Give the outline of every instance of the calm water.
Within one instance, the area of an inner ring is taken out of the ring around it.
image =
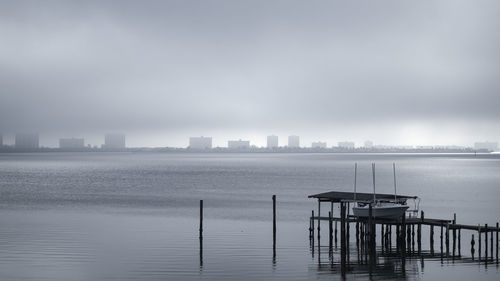
[[[358,191],[371,192],[370,162],[377,162],[377,192],[392,193],[392,161],[397,163],[399,194],[420,195],[422,199],[420,206],[428,217],[450,219],[456,211],[458,223],[470,224],[485,223],[492,225],[500,219],[500,155],[385,155],[319,154],[167,154],[42,153],[38,154],[0,154],[0,280],[315,280],[341,280],[338,265],[339,257],[336,251],[331,264],[326,247],[312,254],[308,237],[308,217],[317,204],[306,195],[332,190],[352,191],[353,182],[353,164],[358,162]],[[347,280],[429,280],[444,279],[467,280],[499,280],[499,266],[437,259],[409,259],[403,273],[399,260],[379,259],[376,271],[370,276],[367,269],[360,266],[347,276]],[[276,259],[272,255],[272,193],[278,196],[278,246]],[[205,199],[205,235],[203,252],[200,259],[198,235],[198,199]],[[470,257],[469,246],[472,232],[464,231],[462,235],[462,253]],[[424,226],[423,247],[428,250],[428,229]],[[439,232],[435,231],[435,248],[439,252]],[[327,245],[325,226],[323,244]]]

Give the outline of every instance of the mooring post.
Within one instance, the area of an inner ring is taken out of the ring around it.
[[[345,227],[346,211],[345,203],[341,202],[340,205],[341,211],[340,209],[341,215],[341,265],[341,271],[342,275],[345,275],[346,271],[346,231]]]
[[[346,217],[345,221],[346,227],[346,261],[347,265],[349,264],[350,260],[350,248],[349,250],[350,244],[350,224],[349,220],[350,208],[350,203],[348,202],[343,205],[346,207]]]
[[[356,237],[356,246],[359,252],[359,233],[360,235],[359,226],[359,222],[356,218],[356,223],[355,225],[356,229],[355,233]]]
[[[203,200],[200,200],[200,205],[199,203],[200,211],[200,216],[199,231],[199,235],[200,241],[203,237]]]
[[[481,239],[481,228],[479,224],[478,225],[478,261],[481,262],[481,247],[482,249],[481,244],[482,244]]]
[[[333,244],[332,242],[333,238],[333,231],[332,222],[333,224],[332,217],[332,213],[330,210],[329,215],[329,250],[331,254],[333,250],[332,248]]]
[[[443,257],[443,223],[441,223],[440,228],[441,228],[440,237],[440,245],[441,257]]]
[[[401,240],[400,233],[400,225],[398,224],[396,224],[396,252],[399,253],[400,249]]]
[[[373,224],[374,226],[373,219],[373,215],[372,204],[369,204],[368,222],[369,228],[369,262],[371,267],[374,263],[375,255],[373,251],[374,251],[375,238],[374,233],[374,229]]]
[[[456,227],[455,229],[456,221],[456,213],[454,213],[453,226],[452,225],[453,229],[452,231],[453,239],[453,250],[452,254],[453,258],[455,258],[456,248]]]
[[[484,233],[485,231],[485,262],[487,265],[488,259],[488,226],[489,225],[485,224]]]
[[[434,225],[431,225],[430,228],[430,246],[431,256],[434,256]]]
[[[498,265],[499,261],[499,224],[497,221],[496,226],[497,230],[496,231],[496,262]]]
[[[321,209],[321,201],[322,200],[318,199],[318,211],[317,224],[318,224],[317,228],[318,234],[317,232],[318,241],[318,245],[319,247],[320,239],[320,225]]]
[[[492,233],[490,235],[490,245],[491,253],[490,255],[493,262],[494,257],[494,253],[493,248],[494,247],[493,238],[494,238],[493,231],[491,231]]]
[[[458,231],[458,256],[461,257],[461,228],[459,228]]]
[[[411,226],[413,225],[409,224],[407,226],[407,248],[409,256],[413,255],[412,254],[412,252],[411,243],[412,243],[411,238],[412,237],[411,234]]]
[[[311,237],[314,243],[314,231],[315,227],[314,218],[315,220],[314,215],[314,210],[312,210],[311,215]]]
[[[474,238],[474,234],[472,234],[471,243],[471,252],[472,260],[474,260],[475,249],[474,248],[475,243]]]
[[[384,251],[384,238],[385,240],[384,231],[384,226],[383,222],[380,226],[380,235],[381,233],[380,238],[381,244],[382,254]]]
[[[449,235],[450,237],[449,228],[449,222],[447,222],[446,225],[446,232],[445,236],[446,234],[445,240],[446,238],[446,256],[448,259],[450,252],[450,245],[449,241],[450,243]]]
[[[421,236],[422,224],[424,221],[424,213],[422,210],[420,215],[421,219],[420,222],[417,226],[417,237],[418,251],[418,255],[421,255]]]
[[[273,256],[276,256],[276,195],[272,195],[273,209]]]
[[[400,250],[401,256],[403,260],[405,259],[406,251],[406,240],[405,242],[406,236],[406,231],[405,233],[406,227],[406,223],[405,219],[406,215],[404,214],[403,213],[402,218],[400,233],[400,239],[399,237],[400,243]]]

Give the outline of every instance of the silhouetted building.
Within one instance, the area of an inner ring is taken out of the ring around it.
[[[20,134],[16,134],[15,137],[15,148],[18,149],[38,149],[39,147],[39,135],[35,133],[22,133]]]
[[[364,142],[364,147],[367,148],[371,148],[369,149],[373,148],[373,142],[368,140]]]
[[[494,151],[498,150],[498,143],[496,142],[477,142],[474,144],[474,148],[477,150],[483,150]]]
[[[189,142],[189,148],[194,149],[211,149],[212,147],[212,137],[206,137],[200,136],[202,137],[190,137]]]
[[[124,149],[126,146],[125,134],[106,134],[105,137],[105,142],[103,146],[103,148],[108,149]]]
[[[4,146],[3,145],[3,136],[4,135],[0,134],[0,147]]]
[[[278,136],[274,135],[270,135],[272,136],[267,136],[267,148],[278,148],[279,146],[278,140]]]
[[[82,138],[63,138],[59,139],[59,148],[63,149],[67,149],[84,148],[84,139]]]
[[[343,142],[338,142],[338,147],[343,148],[350,149],[354,149],[355,147],[355,146],[354,142],[350,142],[347,141]]]
[[[300,141],[299,136],[293,135],[292,135],[288,137],[288,147],[292,148],[296,148],[300,147]]]
[[[240,139],[241,140],[232,140],[228,141],[228,148],[231,149],[246,149],[250,147],[250,141],[244,141]]]
[[[325,148],[327,147],[327,143],[325,142],[312,142],[311,148]]]

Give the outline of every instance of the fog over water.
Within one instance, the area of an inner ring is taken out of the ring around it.
[[[418,145],[451,144],[468,145],[477,140],[499,141],[500,101],[500,19],[497,14],[500,3],[495,1],[199,1],[0,1],[0,131],[8,135],[20,131],[35,131],[41,133],[41,145],[55,145],[58,136],[85,136],[89,143],[101,144],[103,133],[113,131],[126,132],[130,146],[185,146],[189,135],[214,135],[214,145],[223,145],[228,138],[250,139],[254,144],[263,145],[267,134],[300,134],[305,142],[324,140],[332,144],[344,140],[362,141],[370,139],[377,143]]]

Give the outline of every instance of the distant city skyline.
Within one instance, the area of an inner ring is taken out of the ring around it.
[[[268,147],[269,137],[277,138],[278,142],[278,147],[288,147],[288,140],[290,136],[299,138],[299,147],[303,148],[320,147],[342,147],[346,148],[353,147],[359,148],[363,147],[367,148],[396,147],[412,147],[416,148],[433,147],[466,147],[476,149],[498,147],[499,142],[495,140],[489,140],[477,139],[473,142],[464,144],[450,143],[382,143],[376,142],[371,139],[362,139],[358,141],[352,141],[348,138],[327,139],[311,136],[270,134],[270,135],[253,136],[247,138],[243,138],[207,136],[202,137],[209,140],[211,148],[222,147],[220,148],[228,147],[228,144],[231,140],[237,142],[242,140],[248,142],[248,146],[263,147]],[[106,136],[118,138],[115,142],[114,148],[133,147],[170,147],[185,148],[189,146],[191,137],[181,136],[177,136],[177,140],[167,139],[160,137],[151,136],[150,139],[155,140],[151,145],[146,145],[139,141],[142,137],[138,137],[134,142],[134,137],[127,134],[113,134],[91,135],[83,137],[57,137],[34,133],[26,133],[18,135],[30,135],[38,137],[39,147],[57,148],[61,147],[61,140],[66,143],[73,142],[69,145],[80,147],[83,142],[85,147],[105,147],[106,141]],[[10,146],[15,146],[15,138],[16,134],[1,134],[3,145]],[[198,135],[195,139],[200,138]],[[120,143],[116,145],[116,141]]]

